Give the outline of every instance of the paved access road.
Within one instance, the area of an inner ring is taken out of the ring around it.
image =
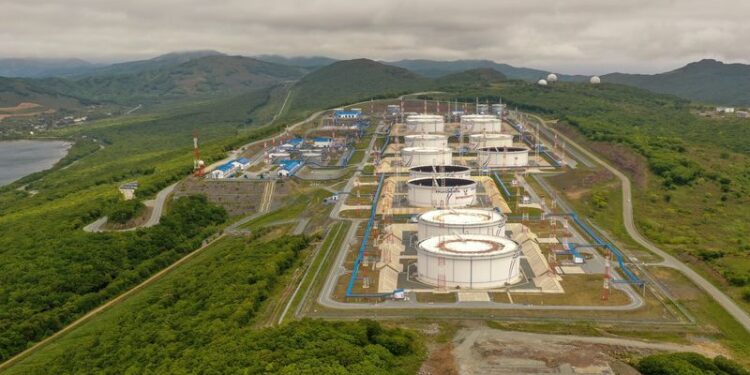
[[[699,274],[673,256],[653,244],[640,233],[634,223],[633,215],[631,183],[628,177],[608,163],[581,146],[555,129],[549,128],[541,118],[531,115],[543,126],[556,134],[587,157],[603,166],[617,177],[622,182],[623,202],[623,219],[626,230],[631,237],[641,245],[664,259],[661,263],[654,264],[679,270],[689,279],[707,293],[743,326],[750,333],[750,316],[729,297]]]

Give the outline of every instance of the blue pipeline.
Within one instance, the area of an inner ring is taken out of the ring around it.
[[[498,172],[493,172],[493,175],[495,179],[506,195],[506,196],[511,197],[513,196],[509,191],[497,173]]]
[[[579,227],[583,229],[586,233],[597,245],[605,248],[615,255],[618,264],[625,274],[630,282],[636,284],[643,284],[643,281],[638,278],[624,263],[624,256],[621,251],[608,242],[603,241],[600,237],[595,234],[593,230],[580,219],[577,214],[573,213],[568,214]]]
[[[372,231],[376,213],[377,204],[381,193],[381,189],[386,175],[381,174],[372,204],[370,217],[364,233],[364,236],[359,249],[358,254],[353,267],[353,271],[346,290],[346,297],[364,297],[383,296],[380,294],[371,294],[358,295],[352,294],[352,291],[356,282],[360,266],[363,260],[366,247],[369,237]]]

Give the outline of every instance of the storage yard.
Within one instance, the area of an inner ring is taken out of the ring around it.
[[[596,314],[644,310],[643,317],[660,311],[663,318],[673,322],[686,319],[645,290],[640,268],[630,262],[625,254],[557,197],[542,178],[586,166],[590,161],[565,151],[565,146],[541,132],[522,114],[508,111],[504,105],[439,104],[431,100],[382,101],[353,110],[348,108],[325,112],[320,118],[227,161],[241,164],[233,175],[217,179],[206,170],[206,178],[193,180],[194,186],[177,189],[203,192],[235,213],[256,209],[270,212],[307,186],[323,188],[331,194],[322,202],[331,205],[330,221],[352,223],[327,255],[330,265],[318,273],[314,289],[307,291],[295,314],[330,316],[339,312],[377,310],[389,316],[400,311],[432,309],[456,312],[462,316],[507,314],[519,310],[527,317],[551,310]],[[232,190],[249,192],[232,197]],[[277,185],[287,179],[289,184]]]
[[[361,145],[370,144],[364,158],[339,194],[348,197],[336,202],[331,218],[354,221],[346,240],[335,252],[336,258],[318,300],[325,307],[335,309],[365,305],[381,309],[457,308],[462,309],[533,309],[539,300],[557,301],[544,309],[635,309],[644,306],[642,280],[622,261],[622,254],[599,236],[573,212],[549,200],[546,193],[530,176],[558,173],[564,168],[576,168],[576,160],[565,154],[564,145],[550,144],[533,128],[500,105],[473,106],[486,113],[470,113],[471,105],[463,104],[464,111],[454,110],[458,105],[413,100],[387,106],[384,113],[364,113],[379,126],[365,130]],[[366,166],[372,166],[373,175],[363,174]],[[435,113],[440,107],[451,112],[439,115]]]

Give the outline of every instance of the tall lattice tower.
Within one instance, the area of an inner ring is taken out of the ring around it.
[[[205,163],[201,158],[200,151],[198,143],[198,131],[194,130],[193,134],[193,138],[194,150],[193,149],[194,157],[194,175],[200,177],[204,176],[205,170]]]

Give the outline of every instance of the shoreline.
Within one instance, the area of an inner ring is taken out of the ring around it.
[[[10,185],[25,177],[35,173],[42,172],[53,168],[57,163],[68,155],[74,143],[69,140],[57,138],[21,138],[23,139],[4,140],[0,140],[0,188]],[[53,147],[48,146],[49,143],[54,143]]]

